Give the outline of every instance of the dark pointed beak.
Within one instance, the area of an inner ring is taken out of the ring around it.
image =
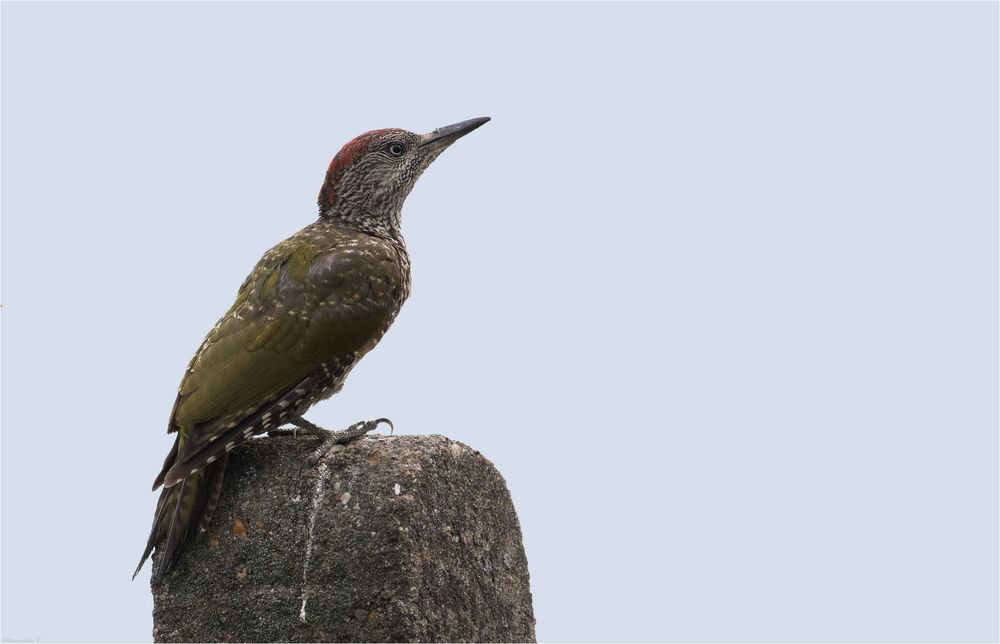
[[[480,117],[438,128],[431,132],[422,136],[419,148],[429,144],[442,145],[448,145],[458,139],[476,129],[492,119],[489,117]]]

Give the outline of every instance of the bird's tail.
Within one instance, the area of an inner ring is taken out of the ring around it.
[[[190,474],[175,485],[163,488],[158,501],[151,531],[143,554],[133,576],[133,580],[154,548],[162,549],[162,556],[158,566],[154,568],[152,583],[158,583],[177,561],[184,547],[197,533],[205,531],[215,511],[221,492],[227,458],[222,458]]]

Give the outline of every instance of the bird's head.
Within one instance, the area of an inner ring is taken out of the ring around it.
[[[440,128],[422,135],[395,128],[376,130],[362,134],[344,145],[331,162],[318,198],[321,217],[346,219],[369,227],[391,230],[398,229],[400,212],[405,199],[424,170],[453,142],[489,121],[489,117],[480,117]]]

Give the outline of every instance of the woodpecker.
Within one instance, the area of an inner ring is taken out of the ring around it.
[[[399,312],[410,291],[410,262],[400,227],[402,204],[423,172],[450,144],[491,120],[481,116],[420,135],[396,128],[369,131],[348,142],[333,158],[318,196],[319,218],[265,253],[239,288],[235,302],[210,331],[184,373],[166,430],[177,435],[152,489],[162,487],[149,537],[133,579],[155,547],[162,550],[161,564],[153,571],[155,584],[174,566],[187,543],[209,525],[221,492],[228,452],[241,442],[288,424],[325,436],[324,444],[344,442],[375,428],[383,419],[357,423],[340,432],[327,432],[301,417],[311,406],[339,391],[352,367],[379,342]]]

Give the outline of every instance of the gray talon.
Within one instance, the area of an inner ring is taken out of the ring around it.
[[[343,445],[364,435],[374,430],[381,424],[386,423],[390,428],[390,434],[394,429],[394,424],[386,418],[358,422],[342,430],[332,432],[324,430],[300,417],[292,421],[305,432],[323,437],[321,444],[303,460],[302,467],[308,466],[313,467],[328,453],[337,445]]]

